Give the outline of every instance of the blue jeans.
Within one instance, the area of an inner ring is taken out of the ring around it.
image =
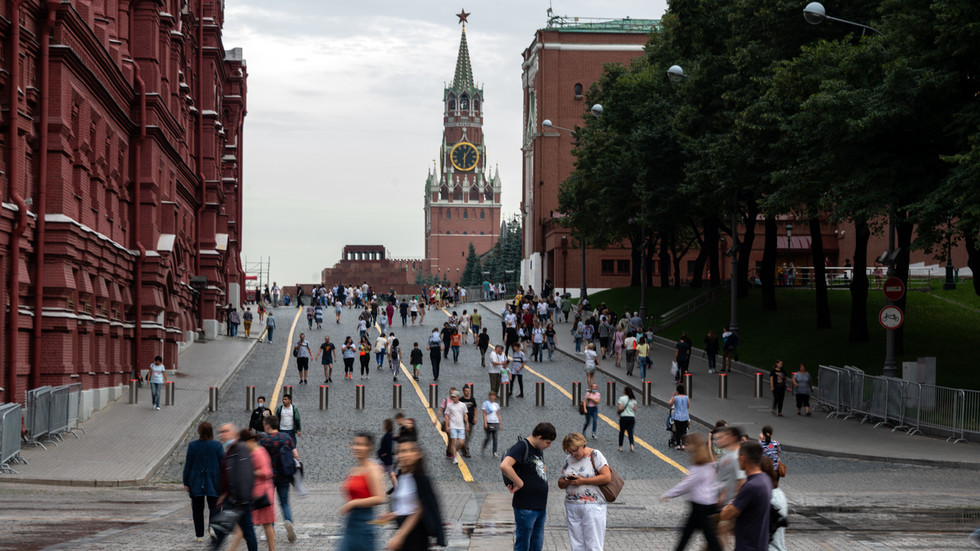
[[[515,538],[514,551],[541,551],[543,547],[543,543],[544,527],[546,519],[546,510],[534,510],[520,509],[514,508],[515,524]]]
[[[641,373],[640,376],[642,381],[646,381],[646,372],[647,366],[649,362],[649,358],[647,356],[637,357],[637,362],[640,368]]]
[[[273,339],[273,335],[275,328],[274,326],[270,327],[267,327],[267,331],[268,341],[269,342],[271,343]]]
[[[553,339],[549,339],[548,342],[548,349],[547,347],[548,356],[549,360],[553,360],[553,352],[555,348],[555,343]]]
[[[383,364],[385,356],[385,349],[381,349],[383,350],[380,352],[375,353],[375,357],[377,365],[379,368],[383,366]]]
[[[458,361],[460,346],[454,345],[452,345],[451,348],[453,356],[453,361],[456,362]]]
[[[575,340],[575,352],[581,352],[582,338],[580,337],[576,337]]]
[[[283,517],[284,520],[292,522],[291,508],[289,502],[289,494],[290,482],[288,478],[276,476],[274,480],[275,488],[279,499]]]
[[[257,551],[257,542],[254,530],[250,505],[236,506],[242,511],[238,517],[237,526],[241,529],[246,545],[248,551]],[[224,541],[230,533],[221,532],[217,534],[217,540],[209,549],[219,549]],[[231,506],[226,505],[225,508],[231,508]]]
[[[585,420],[582,431],[584,435],[589,422],[590,417],[592,421],[592,433],[595,434],[597,429],[597,420],[598,410],[597,406],[587,406],[586,411]]]
[[[377,537],[375,526],[367,523],[375,518],[374,508],[367,508],[354,508],[347,514],[343,536],[338,546],[338,551],[374,551],[376,548],[375,544]]]
[[[160,394],[163,383],[150,383],[152,402],[153,407],[159,407],[160,403]]]

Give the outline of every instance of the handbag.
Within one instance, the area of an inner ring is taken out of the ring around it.
[[[603,496],[608,503],[612,503],[615,502],[625,483],[619,474],[607,463],[608,468],[609,467],[611,476],[610,481],[605,484],[598,486]],[[594,455],[594,451],[590,458],[595,473],[598,477],[599,471],[595,466]]]
[[[272,506],[272,504],[269,499],[266,493],[262,493],[261,495],[253,499],[253,510],[256,510],[266,508]]]
[[[583,401],[579,403],[579,413],[583,415],[587,414],[587,409],[584,399]]]

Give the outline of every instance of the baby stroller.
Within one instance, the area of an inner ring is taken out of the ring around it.
[[[675,408],[671,407],[668,414],[666,421],[666,429],[670,435],[668,439],[668,446],[671,448],[675,448],[681,445],[680,439],[675,439],[675,435],[676,433],[674,423],[674,409]]]

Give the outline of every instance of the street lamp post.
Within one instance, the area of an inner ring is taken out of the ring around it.
[[[563,234],[561,238],[562,246],[562,275],[563,297],[567,292],[567,246],[568,236]]]
[[[869,26],[854,22],[828,16],[823,5],[818,2],[810,2],[804,9],[804,17],[807,22],[814,25],[820,24],[825,20],[834,21],[861,28],[862,34],[866,31],[871,31],[879,35],[883,34],[878,30]],[[887,377],[896,377],[898,373],[895,357],[895,329],[886,329],[886,355],[883,367],[883,375]],[[886,254],[887,270],[887,275],[890,279],[896,275],[895,264],[896,251],[895,242],[894,211],[889,216],[888,241],[888,250]],[[886,300],[887,305],[894,305],[894,301]]]
[[[791,250],[792,240],[791,242],[793,228],[792,224],[788,223],[785,227],[785,231],[787,239],[787,260],[785,274],[784,272],[786,287],[791,285],[790,273],[791,255]]]

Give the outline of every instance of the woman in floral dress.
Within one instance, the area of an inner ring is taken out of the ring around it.
[[[611,481],[611,470],[603,454],[597,450],[586,446],[587,442],[584,436],[578,433],[570,433],[564,437],[562,445],[564,451],[568,454],[558,480],[558,488],[566,490],[565,506],[568,531],[572,551],[589,551],[604,548],[604,539],[606,524],[606,500],[598,487]]]

